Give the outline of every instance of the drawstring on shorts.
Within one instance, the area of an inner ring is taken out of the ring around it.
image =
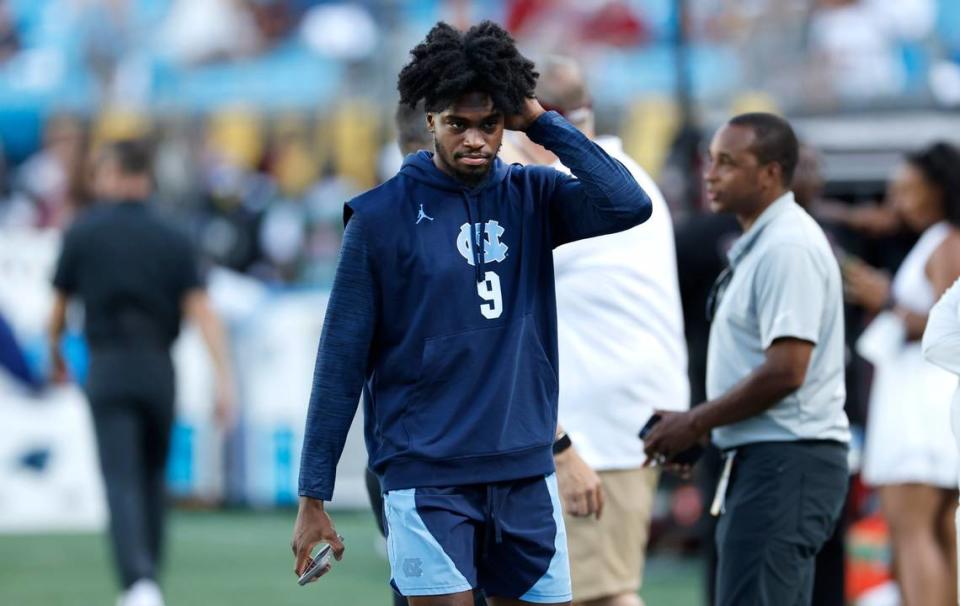
[[[508,487],[495,484],[488,484],[486,488],[486,499],[484,512],[485,516],[485,528],[483,554],[485,559],[489,553],[489,548],[491,541],[491,534],[494,543],[498,545],[502,543],[502,529],[499,517],[499,512],[502,508],[503,502],[510,492]]]

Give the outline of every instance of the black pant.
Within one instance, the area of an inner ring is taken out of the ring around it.
[[[174,415],[174,380],[171,359],[165,351],[113,350],[92,352],[89,379],[86,389],[91,405],[100,461],[110,515],[110,535],[116,567],[123,587],[127,588],[139,579],[155,579],[163,545],[165,510],[165,469]]]
[[[774,442],[750,444],[738,448],[726,497],[726,504],[717,526],[718,571],[716,605],[721,606],[806,606],[811,604],[813,585],[815,556],[833,533],[840,516],[848,487],[847,447],[836,442]]]

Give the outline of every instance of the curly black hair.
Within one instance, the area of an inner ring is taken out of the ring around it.
[[[496,109],[508,114],[519,113],[526,98],[533,98],[538,74],[534,69],[534,64],[519,52],[513,39],[502,27],[490,21],[485,21],[462,33],[442,21],[436,24],[422,42],[411,51],[413,58],[400,72],[398,82],[401,103],[414,107],[422,99],[427,111],[441,111],[466,93],[483,92],[490,96]]]
[[[955,226],[960,227],[960,149],[948,143],[941,141],[919,151],[907,154],[906,158],[907,162],[919,169],[927,181],[940,190],[947,220]]]

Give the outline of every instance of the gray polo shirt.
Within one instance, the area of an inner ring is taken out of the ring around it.
[[[849,442],[849,424],[843,409],[845,400],[844,367],[844,326],[841,278],[838,264],[821,228],[794,200],[790,191],[772,204],[734,244],[728,255],[732,276],[720,295],[710,332],[707,367],[707,397],[713,399],[722,396],[764,362],[766,349],[778,338],[791,337],[809,341],[815,344],[805,380],[800,389],[762,413],[743,421],[714,429],[713,441],[724,449],[752,442],[826,439]]]

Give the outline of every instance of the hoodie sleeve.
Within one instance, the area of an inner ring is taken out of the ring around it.
[[[299,495],[330,501],[334,488],[336,467],[343,450],[347,434],[357,409],[365,376],[376,323],[376,291],[366,238],[360,216],[354,215],[349,221],[345,230],[333,286],[325,315],[316,361],[305,431],[299,479]]]
[[[558,114],[550,110],[539,117],[526,131],[529,138],[554,153],[564,165],[570,169],[574,177],[555,171],[556,185],[550,200],[550,219],[552,226],[554,247],[580,239],[622,231],[646,221],[651,216],[652,206],[650,198],[627,169]]]
[[[943,295],[930,312],[922,340],[922,350],[927,361],[956,374],[960,374],[960,280],[958,280]]]

